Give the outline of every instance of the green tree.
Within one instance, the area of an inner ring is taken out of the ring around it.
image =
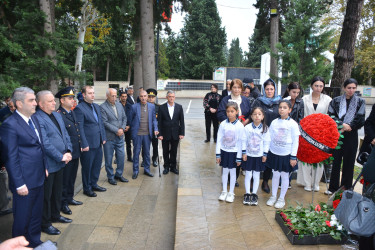
[[[248,51],[246,55],[247,58],[245,66],[259,68],[261,64],[261,55],[265,53],[270,51],[270,12],[271,0],[258,0],[254,5],[258,10],[257,17],[253,33],[249,40],[248,47],[249,45]],[[289,1],[287,0],[278,0],[278,11],[279,15],[283,18],[285,10],[287,10]],[[279,35],[284,31],[284,26],[282,22],[279,22]]]
[[[319,75],[328,79],[333,66],[325,58],[323,54],[330,47],[332,31],[326,30],[319,24],[320,17],[329,10],[321,1],[299,0],[291,0],[289,9],[285,14],[284,26],[285,30],[282,35],[282,44],[278,43],[279,54],[282,60],[281,69],[289,73],[281,80],[285,83],[292,81],[296,81],[304,86],[308,86],[309,82],[314,76]]]
[[[159,46],[158,69],[158,77],[160,78],[167,79],[169,76],[170,72],[170,68],[167,56],[167,51],[166,44],[165,46],[166,40],[164,39],[159,39]]]
[[[228,60],[228,66],[231,67],[240,67],[242,66],[243,56],[242,50],[239,43],[239,38],[235,38],[237,39],[233,39],[230,45]]]
[[[182,62],[183,44],[180,37],[173,33],[170,33],[168,37],[165,42],[166,44],[166,55],[170,69],[169,78],[179,79],[183,79],[182,72]]]
[[[214,67],[219,66],[225,63],[223,49],[226,43],[226,34],[225,30],[221,25],[221,20],[214,0],[193,0],[189,12],[186,17],[183,32],[186,32],[186,41],[185,52],[183,60],[183,63],[188,72],[189,77],[199,79],[211,78]]]

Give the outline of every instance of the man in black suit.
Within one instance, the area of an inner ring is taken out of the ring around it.
[[[222,92],[222,98],[231,94],[230,85],[232,80],[230,79],[229,78],[226,82],[226,90],[225,88]]]
[[[175,93],[170,90],[167,93],[167,103],[160,106],[158,115],[159,139],[162,140],[163,155],[164,161],[164,169],[163,174],[168,174],[169,170],[170,171],[178,175],[178,171],[176,166],[177,158],[177,151],[179,140],[184,138],[185,132],[184,118],[183,109],[181,105],[174,102],[175,100]]]
[[[72,109],[74,105],[74,87],[66,87],[58,92],[58,93],[54,96],[60,100],[60,106],[57,112],[61,114],[63,120],[67,131],[70,137],[71,142],[73,151],[71,152],[72,156],[72,160],[66,165],[63,171],[63,187],[62,198],[61,211],[65,214],[73,214],[68,205],[80,205],[84,204],[80,201],[74,200],[74,186],[77,174],[79,163],[79,158],[81,154],[80,137],[80,133],[79,128],[75,114]]]
[[[129,127],[130,126],[129,119],[127,119],[126,129],[125,136],[126,149],[127,159],[130,162],[132,162],[132,153],[131,146],[132,148],[131,141],[131,133]],[[131,113],[132,106],[128,101],[128,95],[126,92],[122,92],[120,95],[120,101],[123,107],[127,118],[130,117]]]
[[[132,105],[135,104],[134,93],[134,91],[133,86],[129,86],[127,92],[128,95],[127,102]]]
[[[34,248],[43,243],[40,241],[44,191],[43,187],[45,178],[48,175],[46,157],[42,141],[42,135],[38,119],[33,114],[35,113],[37,104],[35,98],[34,91],[26,87],[20,87],[15,90],[12,96],[13,103],[16,105],[16,111],[0,126],[0,135],[2,142],[2,154],[9,177],[9,187],[13,194],[13,213],[14,219],[12,231],[12,238],[23,235],[29,243],[29,247]]]

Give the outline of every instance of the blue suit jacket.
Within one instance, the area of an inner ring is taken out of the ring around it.
[[[56,119],[61,129],[61,133],[51,119],[46,113],[39,109],[35,112],[40,124],[43,140],[43,144],[45,149],[46,157],[48,165],[48,172],[53,173],[58,171],[65,166],[65,162],[62,161],[63,155],[64,154],[69,151],[72,152],[72,146],[68,132],[66,131],[64,122],[60,114],[56,112],[52,112],[52,114]]]
[[[0,135],[2,143],[2,156],[5,163],[5,166],[9,175],[9,187],[13,193],[16,192],[16,188],[20,187],[25,184],[29,190],[30,189],[40,187],[44,184],[45,176],[45,170],[47,167],[47,163],[45,159],[45,154],[43,146],[43,137],[37,117],[34,115],[32,119],[40,135],[41,143],[36,134],[16,111],[14,114],[4,121],[0,128]]]
[[[79,126],[79,128],[81,135],[81,147],[84,148],[88,147],[93,148],[99,148],[104,141],[106,141],[106,136],[102,119],[99,105],[93,103],[94,108],[98,117],[98,123],[94,116],[93,111],[89,104],[83,101],[79,105],[78,104],[74,110]]]
[[[137,103],[133,105],[132,106],[131,112],[130,116],[129,121],[132,138],[134,138],[137,136],[140,124],[141,112],[141,103]],[[148,122],[149,127],[149,131],[150,139],[152,139],[154,135],[153,136],[153,131],[158,131],[158,127],[156,117],[155,111],[155,107],[153,104],[147,103],[148,107],[148,118],[149,124]]]

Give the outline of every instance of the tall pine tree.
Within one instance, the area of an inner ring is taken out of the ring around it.
[[[285,30],[282,35],[282,43],[278,44],[279,54],[282,60],[281,70],[288,72],[287,76],[282,79],[282,83],[288,83],[295,80],[304,86],[308,85],[313,77],[318,75],[328,79],[332,69],[332,64],[324,57],[323,53],[328,50],[330,45],[332,32],[323,28],[319,23],[321,16],[328,11],[328,5],[322,1],[300,0],[290,0],[291,6],[285,14],[284,24]]]
[[[183,64],[185,69],[188,71],[189,78],[202,79],[210,79],[212,76],[213,69],[218,66],[225,64],[223,49],[226,43],[226,34],[225,30],[221,25],[221,19],[218,13],[217,7],[214,0],[192,0],[190,11],[185,20],[185,24],[183,30],[186,34],[186,39],[185,52]]]
[[[232,40],[229,51],[228,66],[231,67],[240,67],[242,66],[243,58],[243,53],[239,43],[239,38],[237,38]]]

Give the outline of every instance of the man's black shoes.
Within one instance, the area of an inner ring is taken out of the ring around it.
[[[72,212],[68,206],[69,205],[63,205],[61,208],[61,212],[65,214],[70,215],[72,214]]]
[[[119,180],[121,182],[125,182],[125,183],[129,182],[128,179],[127,179],[122,176],[115,176],[114,179]]]
[[[63,216],[59,216],[61,217],[55,219],[51,219],[51,222],[66,223],[71,223],[72,221],[72,220]]]
[[[78,201],[73,199],[67,203],[70,205],[81,205],[84,204],[80,201]]]
[[[58,235],[62,233],[58,230],[58,229],[51,225],[52,226],[50,226],[47,228],[42,228],[42,232],[46,233],[50,235]]]
[[[101,187],[97,185],[97,186],[92,187],[92,189],[93,191],[104,192],[106,191],[106,188]]]
[[[83,191],[83,194],[87,195],[89,197],[95,197],[98,195],[96,193],[90,190],[91,191]]]

